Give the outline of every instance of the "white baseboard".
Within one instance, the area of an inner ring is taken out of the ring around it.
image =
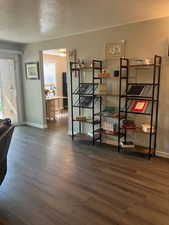
[[[43,129],[47,128],[47,124],[41,124],[28,122],[25,122],[25,126],[26,125],[38,128]]]
[[[68,135],[72,136],[72,131],[70,130],[68,130]]]

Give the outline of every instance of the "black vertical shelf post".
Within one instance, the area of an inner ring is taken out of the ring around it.
[[[160,79],[161,69],[162,57],[156,55],[155,57],[155,61],[154,65],[155,63],[154,68],[156,74],[157,72],[157,95],[156,110],[155,126],[155,128],[156,130],[154,138],[155,139],[154,142],[154,151],[156,148],[157,136],[158,120],[159,103],[159,99],[160,83]],[[155,155],[155,150],[154,152],[154,157]]]
[[[74,131],[73,116],[73,93],[72,95],[73,91],[73,87],[72,74],[73,76],[72,72],[73,62],[70,62],[70,76],[71,86],[70,84],[71,92],[71,122],[72,136],[72,141],[74,138]]]
[[[100,113],[100,144],[102,141],[102,114]],[[100,112],[103,112],[102,111],[102,98],[100,95]],[[103,69],[102,61],[100,61],[100,73],[102,73]],[[100,79],[100,84],[102,84],[102,79]]]
[[[120,145],[121,133],[122,135],[121,130],[121,104],[122,104],[121,102],[123,97],[122,90],[122,82],[123,80],[127,81],[125,83],[126,87],[125,89],[125,93],[127,96],[128,84],[129,67],[129,60],[125,58],[120,58],[120,70],[119,87],[119,109],[118,126],[118,152],[120,152]],[[127,119],[127,110],[128,100],[126,97],[125,102],[125,107],[124,105],[125,110],[124,111],[125,115],[125,119]],[[127,130],[125,130],[124,135],[124,139],[126,142],[127,138]]]
[[[93,68],[93,98],[95,97],[94,88],[95,83],[96,85],[95,80],[98,80],[100,85],[101,83],[102,85],[102,78],[98,79],[98,77],[96,77],[96,71],[98,74],[98,70],[101,74],[102,72],[102,61],[100,60],[93,60],[92,66]],[[100,144],[102,140],[102,114],[101,116],[102,108],[102,98],[100,95],[99,100],[100,104],[99,108],[100,114],[99,118],[100,122],[99,135]],[[95,119],[95,112],[93,108],[93,119]],[[93,132],[95,135],[95,129],[93,126]]]
[[[93,59],[92,66],[92,83],[93,87],[92,92],[92,118],[93,122],[92,127],[93,133],[92,131],[93,135],[93,141],[92,141],[94,146],[95,142],[95,126],[94,122],[95,116],[94,118],[95,110],[95,101],[94,103],[95,99],[95,95],[94,97],[95,92],[94,87],[95,89],[94,75],[95,77],[94,73],[95,75],[95,62]]]

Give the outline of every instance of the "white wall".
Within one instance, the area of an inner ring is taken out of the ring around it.
[[[126,40],[127,44],[126,51],[126,57],[151,57],[155,54],[166,56],[167,52],[167,48],[169,35],[169,17],[165,18],[159,19],[149,21],[131,24],[98,31],[94,32],[86,33],[74,36],[66,37],[53,40],[30,44],[26,45],[24,50],[24,62],[36,61],[39,60],[39,50],[57,49],[62,48],[72,49],[76,48],[79,56],[83,58],[94,57],[100,58],[104,58],[105,43],[110,42],[121,40]],[[159,126],[158,150],[169,153],[169,100],[168,96],[169,82],[169,78],[168,74],[169,68],[169,60],[163,60],[161,81],[160,100]],[[43,109],[41,89],[41,81],[32,81],[24,80],[25,109],[26,113],[26,118],[28,122],[37,123],[43,124]]]

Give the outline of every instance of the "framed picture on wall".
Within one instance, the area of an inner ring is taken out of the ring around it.
[[[125,57],[125,40],[123,40],[119,41],[110,43],[106,43],[105,48],[105,58],[108,59],[113,59],[123,57]]]
[[[35,80],[39,79],[39,62],[29,62],[31,63],[26,63],[25,65],[25,69],[26,79],[31,79]]]

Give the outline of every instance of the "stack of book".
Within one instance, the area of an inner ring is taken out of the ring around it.
[[[112,117],[116,115],[118,116],[118,108],[114,106],[106,106],[102,112],[102,115],[105,117]]]
[[[78,121],[86,121],[86,116],[77,116],[76,119]]]
[[[135,146],[133,142],[132,141],[128,141],[124,142],[126,141],[121,141],[121,143],[120,143],[122,148],[135,148]]]
[[[123,123],[122,128],[127,129],[136,129],[136,125],[134,121],[135,120],[126,120],[128,119],[124,120],[123,119]]]

